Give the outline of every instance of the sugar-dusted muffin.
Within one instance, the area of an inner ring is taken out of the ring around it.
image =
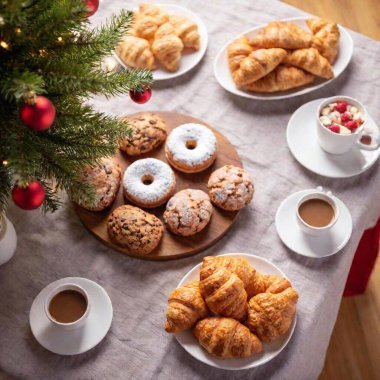
[[[158,246],[163,234],[163,226],[161,221],[155,216],[139,208],[129,205],[124,205],[115,209],[109,217],[108,222],[108,233],[115,242],[117,244],[128,249],[130,252],[141,255],[146,255],[150,253]]]
[[[204,229],[209,222],[212,214],[213,208],[209,198],[207,194],[200,190],[186,189],[177,193],[168,201],[164,215],[164,220],[167,227],[174,234],[182,236],[189,236],[197,233]]]
[[[86,167],[83,172],[79,176],[79,180],[92,186],[95,191],[94,198],[94,202],[91,204],[81,199],[75,199],[80,206],[91,211],[101,211],[111,205],[115,198],[118,192],[121,180],[121,169],[118,163],[112,158],[103,158],[100,165],[93,167]]]
[[[209,195],[212,202],[216,206],[225,210],[232,211],[240,210],[248,204],[249,204],[253,197],[254,191],[254,185],[248,173],[242,168],[231,165],[225,165],[212,173],[209,179],[208,184]]]
[[[126,138],[120,145],[120,149],[129,155],[134,156],[140,155],[151,151],[162,144],[165,140],[167,135],[167,129],[165,121],[155,113],[144,113],[130,118],[128,117],[123,118],[122,120],[128,121],[130,127],[132,131],[131,136]]]

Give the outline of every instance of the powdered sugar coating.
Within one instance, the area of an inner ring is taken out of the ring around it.
[[[171,154],[174,161],[177,161],[185,164],[191,166],[201,165],[208,160],[215,154],[217,146],[217,141],[213,132],[205,126],[193,123],[187,123],[189,124],[184,124],[173,129],[167,140],[166,147]],[[196,145],[193,149],[189,149],[185,144],[189,141],[195,141]]]
[[[170,231],[178,235],[185,236],[193,235],[204,229],[209,222],[212,214],[213,209],[209,198],[207,194],[200,190],[186,189],[175,194],[168,202],[164,216],[165,223]]]
[[[124,193],[128,199],[135,200],[149,207],[154,205],[154,207],[165,202],[168,196],[174,191],[175,185],[175,177],[173,172],[169,165],[157,159],[151,158],[138,160],[131,164],[124,173],[123,179]],[[149,178],[152,182],[149,184],[144,184],[144,178]]]

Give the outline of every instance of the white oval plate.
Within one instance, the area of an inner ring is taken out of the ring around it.
[[[288,146],[295,159],[303,166],[314,173],[331,178],[348,178],[362,173],[370,168],[376,162],[380,155],[380,148],[372,151],[362,150],[356,145],[348,152],[343,154],[337,155],[330,154],[324,151],[320,146],[317,140],[316,116],[318,106],[324,99],[317,99],[303,105],[295,111],[289,120],[286,133]],[[379,133],[379,129],[372,117],[368,114],[368,121],[365,128],[375,133]]]
[[[311,92],[324,86],[336,79],[345,69],[348,65],[352,57],[353,51],[353,40],[347,31],[339,25],[340,36],[339,47],[339,53],[336,62],[333,64],[334,78],[327,80],[320,78],[316,78],[313,84],[308,85],[290,90],[273,93],[257,93],[240,90],[236,86],[233,80],[228,66],[227,51],[227,47],[237,38],[243,35],[252,36],[256,35],[259,30],[266,26],[266,23],[257,27],[250,29],[229,41],[218,53],[214,61],[214,75],[221,86],[228,91],[236,95],[257,100],[274,100],[290,98]],[[283,21],[290,21],[306,30],[310,32],[305,22],[309,17],[297,17],[280,20]]]
[[[333,196],[339,208],[339,217],[337,221],[331,229],[330,233],[325,236],[321,237],[309,235],[303,232],[299,227],[296,218],[296,210],[299,200],[304,196],[316,190],[314,189],[300,191],[293,194],[286,198],[281,204],[276,213],[275,222],[276,228],[281,240],[289,249],[298,254],[303,256],[315,258],[321,258],[333,255],[341,251],[348,242],[351,236],[352,230],[352,218],[350,212],[344,203],[338,198]]]
[[[208,43],[208,33],[205,25],[198,15],[183,7],[170,4],[154,4],[170,13],[186,16],[197,24],[200,36],[200,48],[198,51],[188,50],[189,51],[184,50],[182,53],[179,69],[175,72],[170,72],[164,69],[156,59],[157,67],[158,68],[152,71],[154,81],[161,81],[175,78],[183,75],[199,64],[206,51]],[[114,56],[123,68],[128,68],[115,53]]]
[[[272,343],[263,343],[264,351],[260,353],[247,358],[235,359],[219,359],[211,355],[205,350],[200,345],[190,330],[175,334],[175,336],[180,345],[192,356],[200,361],[214,367],[229,370],[239,370],[257,367],[271,360],[279,354],[285,347],[288,343],[294,331],[296,323],[296,314],[291,326],[287,334]],[[243,253],[230,253],[222,256],[241,257],[246,259],[260,272],[264,274],[275,274],[287,277],[279,268],[269,261],[257,256]],[[188,272],[182,279],[177,287],[199,280],[201,262]]]
[[[101,342],[107,333],[111,325],[113,314],[112,302],[103,287],[92,281],[84,278],[74,277],[67,277],[53,282],[42,289],[35,299],[30,310],[29,320],[32,332],[37,341],[46,349],[57,354],[64,355],[75,355],[83,353],[91,349]],[[47,318],[44,307],[45,300],[51,290],[57,286],[66,283],[74,283],[84,288],[87,292],[91,301],[91,308],[88,317],[83,326],[70,330],[63,329],[55,325]]]

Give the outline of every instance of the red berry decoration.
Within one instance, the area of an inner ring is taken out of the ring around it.
[[[130,96],[130,97],[135,103],[142,104],[148,102],[152,95],[152,91],[151,88],[146,88],[142,90],[132,90],[129,92]]]
[[[342,102],[338,102],[334,109],[339,112],[342,113],[346,112],[347,108],[347,103],[343,101]]]
[[[39,181],[35,180],[35,181],[30,182],[27,186],[23,187],[17,185],[17,184],[13,187],[12,192],[12,198],[15,204],[22,209],[27,210],[32,210],[37,208],[41,206],[44,201],[45,197],[45,191],[43,187]]]
[[[353,120],[349,121],[345,123],[344,122],[344,126],[352,131],[353,131],[359,127],[357,126],[359,126],[357,121]]]
[[[329,127],[330,131],[331,131],[335,133],[338,133],[339,135],[340,131],[340,127],[337,125],[332,125]]]
[[[99,7],[99,0],[85,0],[85,4],[87,8],[87,16],[89,17],[96,13]]]
[[[49,129],[53,123],[55,119],[55,108],[51,101],[45,97],[41,96],[31,96],[33,97],[28,99],[34,99],[22,105],[20,111],[20,117],[23,123],[28,127],[33,130],[38,131],[43,131]]]
[[[344,123],[349,121],[352,120],[350,115],[347,113],[343,113],[341,116],[341,121]]]

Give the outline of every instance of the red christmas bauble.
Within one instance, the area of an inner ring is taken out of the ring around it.
[[[143,104],[147,102],[148,102],[152,95],[152,91],[151,88],[146,88],[143,90],[132,90],[129,92],[130,96],[131,99],[135,102],[139,104]]]
[[[36,131],[41,131],[49,129],[53,123],[55,119],[55,115],[56,111],[54,106],[50,100],[45,97],[41,96],[36,96],[36,103],[32,105],[26,103],[21,106],[20,113],[20,117],[23,123],[28,127]]]
[[[89,17],[95,14],[99,7],[99,0],[85,0],[85,4],[87,8],[87,16]]]
[[[37,208],[41,206],[44,201],[45,197],[45,191],[42,185],[39,181],[35,180],[35,181],[30,182],[27,186],[23,187],[17,185],[17,184],[13,187],[12,192],[12,198],[15,204],[19,207],[25,210],[32,210]]]

